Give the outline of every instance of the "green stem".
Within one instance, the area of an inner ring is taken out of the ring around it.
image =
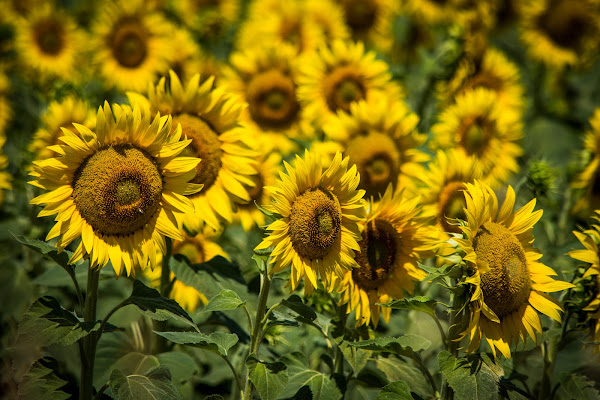
[[[166,248],[166,253],[163,257],[161,268],[160,292],[162,296],[168,298],[170,294],[171,287],[170,266],[170,260],[172,253],[172,249],[173,243],[171,238],[165,236]],[[156,353],[162,353],[168,351],[169,344],[167,340],[159,335],[156,339]],[[167,330],[167,321],[155,321],[155,329],[162,332]]]
[[[266,313],[262,321],[263,326],[267,321],[269,316],[274,310],[276,308],[281,305],[281,303],[277,303],[275,304],[269,308],[269,309]]]
[[[444,346],[447,348],[449,347],[448,339],[447,338],[443,328],[439,320],[435,314],[427,314],[430,315],[432,317],[436,324],[440,333],[441,338]]]
[[[544,364],[541,384],[538,398],[541,400],[549,399],[552,391],[552,376],[560,337],[554,336],[542,345],[542,352]],[[553,326],[554,328],[558,327],[559,323],[554,320]]]
[[[99,340],[110,317],[119,309],[129,304],[129,299],[126,299],[113,308],[106,316],[102,321],[100,326],[98,330],[98,337],[97,339]]]
[[[245,303],[241,305],[243,309],[244,310],[248,320],[249,333],[253,331],[253,326],[252,319],[248,310]]]
[[[458,339],[462,325],[461,316],[460,314],[464,314],[463,312],[459,311],[463,301],[463,296],[452,293],[452,301],[447,340],[447,345],[446,349],[456,358],[458,355],[458,351],[459,343]],[[441,399],[446,400],[453,400],[453,391],[450,387],[448,382],[442,375],[442,382]]]
[[[262,322],[266,311],[266,307],[271,281],[271,277],[267,269],[267,264],[263,262],[261,274],[261,286],[256,316],[253,328],[252,330],[249,354],[258,357],[258,354],[260,346],[260,339],[262,335],[263,326]],[[252,396],[253,386],[250,380],[249,371],[247,371],[243,400],[250,400]]]
[[[336,352],[334,365],[335,369],[335,372],[343,375],[344,365],[344,358],[343,353],[339,345],[340,344],[336,344]],[[341,327],[345,329],[348,315],[347,312],[347,304],[342,304],[337,308],[338,318],[339,318]]]
[[[83,343],[83,353],[81,371],[80,400],[91,400],[93,388],[93,377],[96,348],[98,337],[98,332],[92,332],[82,339]],[[96,321],[96,314],[98,291],[99,273],[99,269],[89,267],[88,273],[87,290],[84,312],[84,322]]]
[[[238,389],[240,393],[240,399],[242,395],[243,397],[242,386],[240,380],[233,365],[231,363],[229,359],[225,356],[221,356],[226,362],[232,372],[233,375],[238,387]]]
[[[432,388],[434,395],[436,399],[439,398],[439,395],[437,387],[435,381],[433,377],[427,368],[423,363],[420,357],[417,354],[417,357],[413,359],[417,364],[418,368],[423,372],[427,380]]]

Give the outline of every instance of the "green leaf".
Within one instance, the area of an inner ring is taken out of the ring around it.
[[[439,303],[436,301],[423,296],[416,296],[418,297],[405,298],[391,302],[392,303],[379,304],[379,305],[387,307],[394,309],[414,310],[426,313],[432,316],[435,316],[435,306]]]
[[[70,398],[70,395],[62,391],[57,390],[64,386],[67,382],[59,378],[53,373],[52,369],[46,367],[40,362],[36,362],[31,367],[29,371],[25,375],[19,384],[18,391],[18,398],[22,400],[35,400],[39,399],[50,400],[62,400]]]
[[[312,393],[312,400],[334,400],[342,398],[342,394],[333,379],[328,376],[317,371],[307,369],[301,366],[291,366],[288,370],[289,377],[287,386],[282,395],[280,396],[285,398],[294,396],[302,387],[307,386]]]
[[[351,366],[353,370],[355,377],[365,367],[372,353],[372,351],[359,348],[349,345],[349,343],[344,341],[339,345],[342,352],[346,360]]]
[[[164,366],[159,366],[152,369],[143,375],[136,374],[130,375],[126,375],[121,371],[117,369],[113,370],[110,377],[110,386],[113,396],[118,400],[178,400],[182,399],[181,395],[171,381],[171,375],[168,368]]]
[[[499,390],[499,383],[500,379],[503,375],[502,367],[494,363],[485,353],[471,356],[467,358],[457,358],[453,356],[447,351],[443,351],[438,354],[438,364],[441,372],[456,395],[457,398],[464,399],[491,400],[500,399]]]
[[[430,341],[420,336],[412,334],[408,334],[397,338],[389,337],[383,337],[361,341],[353,342],[346,342],[351,346],[365,350],[393,353],[410,357],[414,357],[414,353],[427,349],[431,345]]]
[[[407,383],[403,381],[395,381],[385,386],[379,393],[376,398],[376,400],[413,400],[410,389]]]
[[[286,386],[288,381],[287,366],[281,362],[268,363],[259,360],[253,356],[249,356],[246,361],[246,365],[249,371],[251,381],[252,381],[262,399],[267,400],[276,400],[279,394]]]
[[[16,240],[28,247],[36,251],[40,254],[54,261],[59,265],[65,269],[72,272],[74,269],[68,262],[71,256],[72,256],[72,252],[65,250],[59,253],[57,248],[51,245],[46,242],[35,239],[29,239],[21,235],[13,235]]]
[[[197,329],[196,325],[186,311],[174,300],[163,297],[156,289],[150,288],[145,285],[139,280],[135,280],[133,284],[133,290],[131,296],[126,300],[128,304],[132,304],[136,306],[152,319],[163,321],[169,318],[174,318],[190,325]]]
[[[236,309],[240,307],[246,303],[241,300],[237,293],[231,290],[226,290],[221,291],[218,295],[212,298],[202,311],[206,312],[215,311],[226,311]]]
[[[317,315],[315,311],[309,306],[303,303],[302,299],[297,295],[294,294],[289,297],[281,301],[281,305],[286,307],[300,315],[304,320],[312,322],[317,319]]]
[[[157,334],[177,344],[190,345],[217,353],[223,356],[227,356],[229,349],[235,345],[238,341],[237,335],[223,332],[214,332],[208,335],[198,332],[161,332],[153,331]]]
[[[110,380],[111,371],[119,370],[127,376],[130,375],[142,375],[154,368],[160,365],[159,361],[155,356],[144,354],[137,352],[130,352],[121,357],[106,369],[102,375],[100,382],[106,382]]]
[[[385,358],[380,356],[376,360],[376,365],[378,370],[383,372],[388,380],[391,382],[401,380],[408,383],[412,392],[419,394],[421,397],[426,398],[433,396],[433,392],[431,387],[424,376],[423,372],[409,363],[402,362],[395,358]]]
[[[173,351],[159,354],[156,356],[161,365],[166,365],[169,369],[172,375],[172,381],[175,383],[184,383],[190,380],[193,375],[199,373],[199,369],[198,366],[192,357],[186,353],[179,351]]]
[[[595,382],[584,376],[575,374],[564,374],[560,379],[561,384],[560,389],[565,398],[581,400],[596,400],[600,398],[600,393],[595,387]]]

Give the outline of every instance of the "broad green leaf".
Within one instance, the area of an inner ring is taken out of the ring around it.
[[[138,374],[126,375],[121,371],[117,369],[113,370],[110,377],[110,386],[113,397],[118,400],[178,400],[182,399],[181,395],[171,381],[171,375],[168,368],[164,366],[159,366],[154,368],[142,375]]]
[[[281,396],[282,397],[286,398],[294,396],[302,387],[307,386],[312,393],[312,400],[336,400],[342,398],[342,394],[333,379],[327,375],[301,366],[294,365],[288,368],[288,373],[289,377],[287,386]]]
[[[405,298],[388,303],[383,304],[379,304],[379,305],[387,307],[394,309],[414,310],[426,313],[432,316],[435,316],[435,306],[439,303],[436,301],[423,296],[416,296],[418,297]]]
[[[170,352],[162,353],[156,356],[161,365],[166,365],[169,369],[172,375],[172,381],[177,384],[187,382],[191,377],[199,372],[198,366],[192,357],[186,353],[179,351],[174,351]]]
[[[342,352],[346,360],[351,366],[355,376],[365,367],[372,353],[372,351],[359,348],[349,345],[349,343],[344,341],[339,345]]]
[[[246,365],[249,371],[250,378],[260,396],[264,400],[275,400],[281,391],[286,387],[288,380],[287,367],[284,363],[280,362],[269,363],[260,361],[255,356],[250,356],[246,361]]]
[[[132,304],[136,306],[152,319],[163,321],[169,318],[174,318],[190,325],[197,329],[196,325],[186,311],[174,300],[163,297],[156,289],[150,288],[145,285],[139,280],[135,280],[133,284],[133,290],[131,295],[127,300],[128,304]]]
[[[600,394],[595,386],[595,382],[582,375],[574,374],[566,374],[562,376],[561,381],[560,390],[565,395],[564,397],[569,399],[586,400],[596,400],[600,398]]]
[[[502,368],[490,360],[486,354],[474,355],[467,358],[457,358],[453,356],[447,351],[443,351],[438,354],[438,364],[441,372],[454,392],[457,398],[463,399],[488,400],[500,399],[499,390],[499,381],[503,374]]]
[[[403,381],[395,381],[385,386],[379,393],[376,398],[376,400],[413,400],[410,389],[407,383]]]
[[[407,382],[412,392],[419,394],[421,397],[426,398],[433,395],[432,388],[424,376],[423,372],[409,363],[403,362],[394,357],[386,358],[381,356],[376,359],[376,365],[378,370],[383,372],[388,380],[392,382],[400,380]]]
[[[428,348],[432,344],[429,340],[417,335],[410,334],[408,335],[404,335],[397,338],[389,337],[383,337],[355,342],[348,342],[348,345],[365,350],[377,351],[382,352],[388,352],[413,357],[414,353]]]
[[[62,400],[70,398],[69,394],[58,390],[66,384],[67,382],[59,378],[54,374],[52,369],[48,368],[38,361],[32,365],[30,369],[18,385],[18,398],[22,400],[35,400],[39,399],[50,400]]]
[[[65,250],[59,253],[57,248],[51,245],[46,242],[35,239],[29,239],[23,236],[19,235],[13,235],[17,241],[30,248],[36,251],[40,254],[54,261],[59,265],[69,272],[69,274],[72,274],[74,270],[73,266],[69,265],[68,261],[72,255],[72,252]]]
[[[107,382],[110,378],[111,372],[118,369],[126,375],[143,375],[151,369],[160,365],[159,361],[155,356],[136,352],[130,352],[121,357],[103,372],[100,382]]]
[[[208,335],[198,332],[161,332],[153,331],[157,334],[177,344],[189,345],[218,353],[223,356],[227,356],[229,349],[235,345],[238,341],[237,335],[223,332],[214,332]]]
[[[217,311],[226,311],[236,309],[240,307],[245,304],[235,292],[227,289],[222,291],[217,295],[210,300],[208,304],[204,307],[203,312]]]
[[[317,319],[317,315],[315,311],[309,306],[303,303],[301,298],[295,294],[281,301],[281,305],[285,306],[298,314],[305,320],[311,322]]]

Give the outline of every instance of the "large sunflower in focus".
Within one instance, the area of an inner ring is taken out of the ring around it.
[[[373,51],[366,52],[363,43],[346,43],[342,41],[334,41],[330,46],[321,46],[317,52],[312,52],[299,60],[298,97],[300,101],[306,108],[307,116],[318,125],[322,125],[328,119],[340,112],[350,112],[350,105],[360,100],[369,100],[383,93],[391,98],[402,98],[402,90],[396,83],[392,81],[388,66],[384,61],[376,59],[376,55]]]
[[[585,168],[573,181],[572,187],[576,189],[583,189],[583,193],[574,207],[573,212],[582,212],[591,213],[591,210],[600,209],[600,108],[597,108],[590,120],[591,129],[585,133],[584,146],[586,152],[588,152],[591,159]]]
[[[522,5],[521,37],[527,46],[530,54],[535,59],[553,67],[561,68],[567,65],[575,66],[588,65],[597,57],[599,46],[598,36],[600,32],[600,11],[597,0],[534,0]]]
[[[410,185],[413,178],[421,175],[424,170],[422,163],[428,161],[429,157],[417,148],[425,142],[427,136],[419,133],[416,128],[419,121],[418,116],[410,111],[407,105],[401,100],[390,100],[382,96],[370,102],[361,101],[350,104],[350,114],[338,113],[337,117],[330,118],[323,128],[324,132],[329,138],[341,143],[345,149],[344,153],[357,167],[361,177],[359,188],[364,189],[367,195],[377,198],[384,193],[390,183],[395,187],[406,187]]]
[[[36,133],[28,149],[35,154],[35,159],[43,160],[54,156],[55,152],[47,147],[62,144],[59,138],[63,136],[62,127],[69,129],[73,132],[78,133],[72,123],[82,124],[88,128],[93,129],[95,122],[95,114],[93,110],[86,102],[75,96],[71,95],[60,101],[55,101],[50,104],[46,112],[41,116],[42,126]]]
[[[186,152],[203,160],[196,170],[196,175],[191,182],[204,185],[204,189],[199,193],[189,195],[197,211],[183,220],[187,229],[194,233],[200,232],[205,222],[215,230],[220,230],[220,219],[231,222],[235,202],[246,202],[250,200],[247,188],[253,185],[251,177],[255,172],[255,153],[248,144],[255,136],[253,130],[239,124],[243,103],[220,88],[213,89],[213,79],[209,78],[201,85],[199,73],[193,76],[184,88],[176,74],[170,70],[168,85],[165,78],[161,78],[156,87],[149,85],[148,97],[129,92],[128,96],[132,104],[139,103],[149,105],[152,111],[172,115],[174,124],[181,124],[183,136],[192,141]]]
[[[377,303],[387,303],[394,299],[403,299],[405,291],[412,294],[414,290],[414,281],[422,280],[427,275],[424,270],[418,267],[417,262],[428,257],[431,250],[431,240],[427,235],[428,231],[424,224],[425,220],[416,216],[420,213],[419,197],[406,196],[402,190],[394,194],[390,184],[379,202],[372,205],[366,224],[362,232],[362,239],[359,243],[360,251],[355,257],[358,267],[346,272],[339,290],[342,294],[340,304],[349,303],[347,313],[356,310],[357,326],[368,324],[370,320],[377,326],[381,311],[385,321],[389,321],[392,308],[378,306]]]
[[[511,357],[510,346],[512,342],[516,345],[528,335],[537,342],[536,331],[542,334],[542,327],[538,312],[546,315],[560,323],[562,307],[559,302],[546,293],[559,291],[572,287],[570,283],[554,280],[551,276],[556,275],[555,271],[538,261],[542,256],[540,252],[532,246],[534,239],[532,234],[533,226],[542,217],[542,210],[534,211],[535,203],[534,199],[514,213],[515,191],[509,186],[504,203],[499,210],[496,195],[489,186],[476,180],[474,184],[466,183],[465,197],[467,205],[465,209],[466,225],[461,227],[464,239],[454,239],[465,254],[463,258],[474,273],[465,282],[472,285],[469,301],[469,326],[461,336],[468,336],[467,354],[478,349],[484,336],[495,357],[497,348],[507,359]]]
[[[166,251],[165,236],[183,241],[174,213],[193,213],[193,204],[184,196],[197,192],[202,186],[190,183],[200,159],[191,157],[177,157],[192,140],[181,141],[181,128],[171,133],[171,117],[158,115],[152,120],[147,110],[107,105],[98,109],[95,133],[83,125],[75,124],[76,133],[63,129],[62,145],[51,146],[56,157],[34,162],[33,185],[50,191],[33,199],[32,204],[45,206],[37,217],[56,215],[57,222],[47,235],[46,240],[59,237],[56,245],[60,252],[75,239],[81,237],[81,241],[70,260],[70,264],[82,258],[89,258],[91,267],[103,268],[110,260],[118,277],[125,271],[133,277],[136,268],[156,267],[156,253]]]
[[[122,90],[145,90],[149,81],[153,83],[159,74],[166,72],[171,55],[170,36],[173,31],[173,27],[167,23],[159,12],[152,9],[141,0],[121,0],[104,5],[100,16],[95,22],[92,28],[93,39],[90,46],[94,51],[94,62],[99,70],[106,84]]]
[[[310,294],[318,284],[317,278],[319,274],[325,288],[330,291],[338,285],[345,272],[356,266],[355,252],[360,250],[358,242],[361,238],[359,223],[363,220],[365,211],[363,202],[364,190],[357,190],[359,178],[355,165],[348,170],[349,158],[342,159],[341,153],[337,153],[328,169],[323,171],[320,158],[306,151],[304,159],[296,155],[295,168],[285,163],[287,174],[281,173],[276,186],[266,188],[272,195],[273,201],[266,208],[281,216],[265,229],[271,232],[255,249],[265,249],[274,245],[270,260],[273,265],[271,273],[279,272],[291,265],[290,285],[294,291],[304,276],[305,293]]]
[[[71,17],[64,12],[46,3],[42,6],[32,9],[25,19],[20,19],[16,26],[16,36],[15,41],[17,53],[19,54],[22,65],[33,69],[41,78],[60,77],[64,79],[71,79],[75,73],[80,69],[76,63],[84,43],[83,33],[79,30]]]
[[[455,148],[465,156],[475,157],[480,164],[484,174],[488,176],[492,184],[503,183],[514,173],[519,170],[517,159],[523,152],[519,144],[522,134],[522,123],[520,119],[520,112],[510,107],[506,107],[499,103],[496,93],[484,88],[476,88],[456,97],[456,103],[450,106],[441,114],[439,122],[432,127],[433,137],[432,146],[433,150]]]

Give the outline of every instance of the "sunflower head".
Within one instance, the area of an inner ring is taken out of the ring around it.
[[[600,108],[597,108],[590,120],[591,129],[585,133],[584,146],[586,154],[589,154],[590,160],[581,173],[573,180],[572,187],[576,189],[582,189],[582,193],[573,210],[574,213],[589,213],[593,210],[600,208]]]
[[[345,272],[355,266],[354,251],[360,250],[357,243],[360,239],[358,222],[364,217],[364,208],[362,200],[365,191],[357,190],[359,176],[355,167],[348,169],[349,158],[342,159],[341,154],[337,153],[329,167],[324,172],[319,158],[306,151],[304,159],[297,156],[294,168],[285,162],[287,174],[282,174],[276,186],[265,188],[272,194],[273,200],[267,207],[281,217],[266,228],[270,233],[256,249],[261,249],[276,246],[271,254],[272,272],[279,272],[291,264],[292,270],[290,284],[293,291],[297,286],[301,278],[305,276],[305,292],[310,293],[316,286],[319,274],[327,290],[333,290]]]

